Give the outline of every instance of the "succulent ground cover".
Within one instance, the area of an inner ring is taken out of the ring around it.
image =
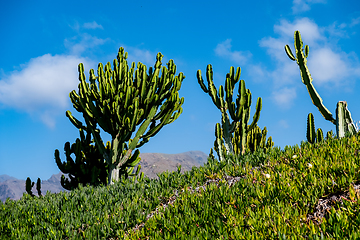
[[[0,203],[0,239],[167,239],[358,239],[360,235],[360,196],[359,191],[360,135],[338,139],[331,138],[319,143],[313,144],[302,142],[300,146],[286,146],[284,150],[276,148],[266,154],[260,151],[242,156],[227,156],[226,161],[219,162],[210,158],[206,165],[181,174],[180,171],[160,173],[158,179],[127,179],[112,185],[95,187],[85,186],[67,193],[50,194],[33,198],[26,194],[19,201],[7,200],[4,204]]]

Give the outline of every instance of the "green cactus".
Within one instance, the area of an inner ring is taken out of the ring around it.
[[[356,134],[356,129],[353,123],[350,112],[347,108],[347,104],[346,101],[340,101],[337,103],[336,114],[336,119],[333,118],[331,112],[323,105],[322,100],[320,96],[317,92],[312,83],[313,79],[307,66],[307,58],[309,54],[309,47],[310,46],[306,45],[303,51],[303,44],[300,33],[299,31],[295,31],[294,35],[295,57],[293,54],[289,46],[287,44],[285,47],[285,51],[288,56],[291,60],[296,61],[299,67],[302,81],[306,86],[312,101],[315,106],[317,107],[324,118],[329,121],[336,125],[336,129],[337,137],[340,138],[344,137],[346,132],[348,132],[352,135]]]
[[[95,76],[93,68],[90,72],[89,83],[85,81],[84,65],[79,63],[79,79],[78,94],[74,90],[69,95],[75,109],[83,115],[87,127],[93,136],[96,145],[108,165],[108,183],[111,184],[115,181],[119,181],[121,175],[134,168],[140,161],[138,148],[133,154],[134,149],[140,147],[147,142],[160,131],[162,127],[175,121],[181,115],[184,98],[179,98],[179,92],[184,76],[182,72],[176,76],[176,66],[172,59],[168,62],[167,67],[163,66],[161,61],[163,56],[161,52],[157,54],[154,68],[150,67],[148,73],[145,65],[139,62],[136,70],[134,61],[129,68],[127,61],[127,54],[121,46],[112,68],[109,62],[104,67],[100,62],[97,72],[98,76]],[[104,131],[111,135],[110,152],[103,145],[97,125]],[[84,128],[83,124],[73,116],[69,110],[66,115],[77,128]],[[132,135],[138,125],[140,125],[132,139]]]
[[[318,128],[315,134],[315,124],[314,117],[312,113],[310,113],[308,114],[307,123],[307,132],[306,134],[308,142],[312,144],[317,143],[319,143],[325,140],[323,134],[323,132],[321,128]],[[327,134],[327,139],[332,138],[332,131],[328,131]]]
[[[234,67],[230,67],[230,72],[226,75],[225,90],[226,95],[224,100],[224,89],[221,84],[218,92],[213,81],[213,72],[212,67],[209,63],[207,67],[206,75],[208,87],[205,86],[201,73],[201,69],[197,71],[198,82],[204,92],[209,94],[214,104],[221,112],[222,117],[221,120],[221,128],[218,122],[215,127],[215,133],[216,139],[214,143],[214,148],[218,155],[220,161],[225,161],[225,155],[237,153],[242,155],[245,154],[246,147],[247,135],[255,128],[260,117],[260,113],[262,106],[262,100],[260,97],[257,99],[256,110],[252,123],[248,126],[250,112],[251,100],[251,94],[250,90],[245,88],[245,81],[240,79],[241,71],[239,67],[234,72]],[[238,91],[238,96],[235,104],[233,101],[233,93],[236,83],[240,80]],[[230,123],[228,112],[229,112],[230,116],[233,121]]]
[[[318,143],[324,141],[324,139],[323,132],[321,128],[318,128],[317,131],[316,136],[316,140]]]
[[[272,141],[272,137],[270,136],[266,142],[266,139],[267,131],[266,127],[261,131],[260,127],[257,126],[249,132],[247,136],[247,140],[246,144],[247,144],[246,150],[248,150],[248,152],[254,152],[259,149],[262,149],[265,153],[269,151],[274,145]],[[234,131],[234,136],[238,134],[237,128],[235,132]],[[240,154],[235,148],[235,154]],[[235,141],[233,143],[236,147]],[[235,140],[235,136],[234,139],[232,140]]]
[[[331,130],[327,132],[326,140],[333,138],[333,134],[334,135],[332,130]]]
[[[61,178],[61,183],[62,187],[68,190],[72,190],[78,187],[80,182],[84,186],[88,184],[94,186],[98,186],[102,184],[106,185],[108,178],[108,166],[103,156],[96,145],[96,142],[94,146],[91,138],[91,134],[89,130],[84,135],[84,131],[81,127],[79,130],[81,139],[77,138],[75,143],[70,146],[70,142],[66,142],[64,148],[66,158],[66,162],[62,163],[59,154],[59,150],[55,149],[55,160],[57,165],[61,171],[69,176],[70,180],[66,179],[63,174]],[[110,151],[109,141],[105,148],[109,154]],[[70,156],[73,154],[75,155],[75,160]]]
[[[315,142],[316,135],[315,134],[315,129],[314,118],[312,113],[310,113],[308,114],[307,123],[307,132],[306,136],[309,143],[314,144]]]

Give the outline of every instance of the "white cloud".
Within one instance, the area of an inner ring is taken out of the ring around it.
[[[50,127],[53,127],[55,123],[54,115],[61,113],[68,107],[70,101],[69,96],[70,91],[77,89],[78,82],[78,76],[77,67],[80,62],[83,62],[85,66],[92,63],[88,60],[74,56],[56,55],[44,54],[46,55],[31,59],[28,63],[21,66],[22,70],[13,72],[0,80],[0,102],[2,105],[24,111],[28,113],[38,115],[43,122]]]
[[[311,9],[310,6],[311,5],[317,3],[326,3],[326,0],[293,0],[293,8],[292,6],[293,13],[296,13],[308,11]]]
[[[99,24],[94,21],[92,22],[84,23],[83,26],[85,29],[97,29],[95,28],[103,29],[102,25]]]
[[[272,92],[272,98],[275,102],[278,105],[282,106],[283,109],[289,109],[292,105],[293,101],[296,97],[296,90],[295,88],[291,88],[285,87],[283,88]]]
[[[87,50],[91,48],[93,48],[99,45],[102,45],[108,41],[110,40],[108,39],[103,39],[92,36],[89,34],[85,33],[70,39],[65,39],[64,42],[65,47],[69,48],[71,53],[71,55],[80,55]]]
[[[245,64],[250,57],[251,59],[252,54],[250,52],[246,51],[247,52],[239,51],[231,51],[231,47],[232,47],[231,43],[232,39],[228,39],[223,42],[218,44],[214,51],[215,51],[216,55],[229,59],[240,65]]]
[[[311,52],[311,58],[309,58],[309,62],[308,66],[311,71],[312,76],[320,86],[321,83],[332,82],[336,83],[339,79],[346,78],[351,74],[350,69],[351,67],[346,63],[344,58],[341,53],[336,53],[332,50],[328,48],[321,48]]]
[[[280,127],[285,129],[289,128],[289,125],[287,121],[285,120],[281,120],[278,122],[278,126],[280,126]]]
[[[145,50],[133,47],[127,46],[129,47],[124,47],[125,51],[128,52],[128,60],[129,66],[131,62],[135,62],[136,64],[139,62],[140,62],[148,66],[152,66],[155,64],[156,60],[157,53],[149,51],[150,50]],[[164,66],[164,57],[162,61],[163,63]]]
[[[311,20],[308,18],[304,17],[304,18],[297,19],[292,23],[286,20],[281,20],[279,25],[275,25],[274,28],[274,32],[280,35],[280,39],[287,41],[289,38],[293,40],[294,36],[294,32],[297,30],[301,32],[302,39],[306,41],[308,45],[312,45],[321,40],[325,40],[325,38],[322,31],[315,22]]]

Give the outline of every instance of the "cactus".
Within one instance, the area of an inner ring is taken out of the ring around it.
[[[321,142],[325,140],[324,139],[323,132],[321,128],[318,128],[316,134],[316,140],[317,142]]]
[[[35,196],[32,192],[32,187],[33,187],[35,183],[31,181],[30,177],[29,176],[26,180],[26,182],[25,189],[28,194],[33,197]],[[37,180],[36,187],[36,189],[38,193],[38,196],[42,196],[41,191],[41,181],[39,177]]]
[[[345,133],[349,132],[351,136],[352,135],[356,134],[356,130],[352,120],[350,112],[347,108],[347,104],[346,101],[338,101],[336,109],[336,119],[333,118],[331,112],[323,105],[322,100],[320,96],[317,92],[312,83],[313,79],[307,66],[307,58],[309,54],[309,47],[310,46],[306,45],[303,51],[303,44],[300,33],[299,31],[295,31],[294,35],[295,57],[293,54],[289,46],[287,44],[285,47],[285,51],[288,56],[291,60],[296,61],[300,69],[300,73],[302,81],[306,86],[313,104],[317,107],[324,118],[329,121],[336,125],[336,129],[337,137],[341,138],[345,136]]]
[[[333,138],[333,131],[332,130],[330,131],[327,132],[326,140]]]
[[[239,67],[234,72],[234,67],[230,67],[230,72],[226,75],[225,90],[226,95],[224,100],[224,89],[221,84],[218,92],[213,81],[213,73],[212,66],[209,64],[206,71],[206,75],[208,87],[205,86],[201,73],[201,69],[197,71],[198,82],[203,91],[209,94],[214,104],[221,112],[222,117],[221,120],[221,127],[219,122],[215,127],[215,133],[216,139],[214,143],[214,148],[218,155],[220,161],[225,161],[225,155],[237,153],[242,155],[245,154],[247,137],[252,130],[257,127],[257,123],[260,117],[260,113],[262,106],[262,100],[260,97],[257,99],[256,110],[252,123],[248,126],[250,112],[251,100],[251,94],[250,90],[245,88],[245,80],[240,80],[238,91],[238,96],[236,100],[236,105],[233,101],[233,92],[236,84],[240,78],[241,71]],[[230,116],[233,121],[230,123],[228,112],[229,112]]]
[[[30,196],[34,197],[34,194],[32,192],[32,187],[33,187],[35,183],[31,181],[32,180],[28,177],[26,180],[26,184],[25,187],[26,191]]]
[[[66,179],[63,174],[61,178],[61,183],[62,187],[68,190],[72,190],[78,187],[78,184],[87,185],[98,186],[102,184],[106,185],[108,176],[108,166],[103,156],[96,145],[92,145],[93,141],[91,138],[91,134],[89,130],[87,132],[85,138],[84,129],[80,128],[79,130],[81,139],[77,138],[75,143],[70,146],[70,142],[66,142],[64,148],[66,159],[66,163],[62,163],[59,154],[59,150],[55,149],[55,157],[56,163],[60,170],[64,173],[68,174],[70,180]],[[110,150],[109,143],[105,148],[109,152]],[[71,153],[75,155],[75,160],[71,157]]]
[[[315,142],[316,135],[315,134],[315,129],[314,118],[312,113],[309,113],[307,120],[307,132],[306,136],[309,143],[314,144]]]
[[[266,142],[266,140],[267,130],[265,126],[261,132],[261,129],[257,126],[249,132],[247,136],[247,143],[246,141],[247,146],[246,149],[250,152],[254,152],[259,149],[263,149],[265,153],[269,151],[274,145],[272,141],[272,137],[270,136]],[[239,129],[235,129],[234,137],[238,131],[237,130]],[[235,154],[240,154],[235,148]],[[234,140],[234,145],[236,145]]]
[[[134,61],[130,68],[127,63],[127,54],[121,46],[112,68],[109,62],[104,66],[100,63],[97,70],[98,76],[95,76],[93,68],[90,72],[89,83],[85,81],[84,65],[80,63],[78,67],[80,81],[77,94],[75,90],[70,93],[70,98],[75,109],[83,115],[87,127],[93,136],[96,145],[108,165],[108,185],[120,180],[120,175],[124,174],[135,167],[140,161],[138,148],[133,154],[134,149],[140,147],[147,142],[160,131],[162,127],[175,121],[181,115],[184,98],[179,98],[178,92],[185,77],[182,72],[176,76],[176,66],[171,59],[166,66],[161,67],[163,54],[157,53],[155,67],[150,67],[148,73],[145,65],[139,62],[136,71]],[[102,142],[97,124],[104,131],[111,135],[110,151],[108,151]],[[67,116],[75,127],[84,129],[84,125],[67,110]],[[140,125],[133,138],[131,138],[138,125]]]
[[[41,181],[39,177],[37,180],[36,187],[36,189],[38,193],[38,196],[42,196],[41,191]]]
[[[323,132],[321,128],[318,128],[315,134],[315,126],[314,117],[312,113],[310,113],[308,114],[307,123],[307,131],[306,136],[309,143],[313,144],[316,143],[314,142],[319,143],[325,140],[324,139]],[[327,134],[327,139],[332,138],[333,131],[328,131]]]

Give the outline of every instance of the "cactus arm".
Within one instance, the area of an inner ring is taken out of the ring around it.
[[[215,127],[215,133],[216,139],[214,143],[214,149],[217,153],[220,161],[224,161],[225,160],[224,155],[224,151],[222,151],[223,145],[223,141],[222,130],[219,123],[217,123]]]
[[[293,54],[290,47],[288,46],[290,45],[286,45],[285,47],[285,51],[288,56],[291,60],[296,61],[296,59]]]
[[[198,82],[200,85],[202,89],[205,93],[208,93],[209,91],[206,87],[203,80],[201,73],[201,70],[198,70],[197,72],[197,76]]]
[[[250,131],[254,128],[255,128],[256,125],[259,120],[260,116],[260,112],[262,108],[262,100],[260,96],[257,100],[256,109],[256,111],[253,117],[253,120],[251,124],[248,129],[248,131]]]

